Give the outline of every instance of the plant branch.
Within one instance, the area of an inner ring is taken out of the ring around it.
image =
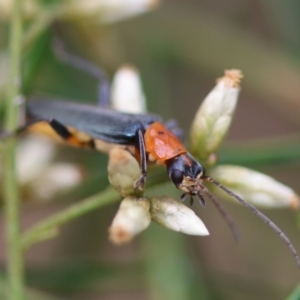
[[[83,215],[101,207],[107,204],[116,202],[120,198],[117,192],[110,188],[107,188],[106,190],[90,197],[78,203],[72,205],[64,210],[45,219],[35,225],[24,233],[21,240],[21,244],[23,249],[27,249],[34,244],[39,242],[53,237],[57,235],[61,226]]]
[[[25,298],[24,291],[24,284],[23,255],[20,243],[19,196],[15,160],[15,149],[16,143],[15,139],[9,139],[5,145],[3,151],[3,189],[5,205],[5,218],[6,228],[7,250],[8,292],[8,299],[15,300],[20,300]],[[13,6],[13,11],[11,19],[9,49],[9,77],[6,98],[6,109],[5,130],[10,133],[18,127],[18,100],[21,99],[21,66],[22,32],[22,0],[15,0]]]
[[[22,249],[27,249],[33,245],[41,241],[55,237],[59,232],[59,228],[63,225],[94,210],[106,205],[117,201],[120,199],[120,195],[116,191],[109,187],[105,190],[99,193],[77,203],[72,205],[64,210],[49,217],[39,222],[23,233],[21,240]],[[151,187],[159,185],[166,182],[167,177],[164,171],[163,175],[159,171],[152,175],[154,176],[150,175],[147,181],[148,182],[147,187]]]

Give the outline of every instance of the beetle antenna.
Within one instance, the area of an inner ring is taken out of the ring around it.
[[[197,195],[200,203],[201,205],[201,206],[205,207],[206,206],[206,202],[202,194],[199,192]]]
[[[228,189],[220,183],[216,181],[212,178],[208,176],[203,176],[201,179],[208,182],[212,183],[217,186],[229,195],[245,206],[261,219],[261,220],[272,228],[280,237],[286,244],[289,248],[293,255],[299,268],[300,268],[300,260],[297,252],[295,248],[289,239],[277,225],[273,222],[265,215],[261,212],[255,207],[240,197],[230,190]]]
[[[209,190],[207,190],[209,189],[199,182],[199,184],[203,192],[211,199],[213,203],[217,208],[227,223],[231,230],[233,234],[234,238],[236,242],[240,242],[239,241],[241,237],[240,233],[235,224],[235,223],[230,215],[216,198]]]

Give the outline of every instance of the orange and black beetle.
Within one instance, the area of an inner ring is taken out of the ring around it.
[[[89,105],[67,102],[55,101],[47,99],[39,99],[28,102],[26,112],[28,123],[23,129],[40,132],[50,135],[54,135],[58,136],[68,143],[74,145],[106,152],[113,147],[122,147],[128,149],[139,161],[141,168],[141,176],[136,183],[136,187],[143,188],[147,174],[147,161],[156,162],[161,165],[166,166],[170,180],[174,183],[176,187],[184,192],[184,194],[197,195],[202,199],[201,192],[201,188],[198,183],[203,175],[204,170],[200,163],[190,154],[175,134],[178,130],[173,122],[166,126],[162,124],[159,116],[152,114],[134,114],[124,113],[105,108]]]

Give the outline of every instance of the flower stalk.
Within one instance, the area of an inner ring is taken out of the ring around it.
[[[30,229],[27,230],[23,235],[21,242],[23,249],[27,249],[34,244],[44,240],[52,238],[56,236],[59,232],[59,228],[63,225],[77,218],[108,204],[118,201],[118,195],[115,191],[109,188],[104,191],[90,197],[78,203],[72,205],[64,210],[49,217],[36,224]]]
[[[20,200],[18,190],[18,184],[17,180],[15,159],[16,155],[16,143],[15,139],[9,139],[3,149],[3,167],[4,171],[3,180],[3,189],[5,205],[5,222],[6,226],[7,258],[8,286],[7,299],[16,300],[21,300],[25,298],[24,289],[24,278],[23,255],[20,243],[20,220],[19,216],[20,206]],[[17,128],[19,111],[18,108],[18,99],[21,99],[21,60],[22,38],[22,0],[14,0],[13,11],[11,19],[9,49],[9,75],[6,98],[6,108],[5,131],[12,132]]]

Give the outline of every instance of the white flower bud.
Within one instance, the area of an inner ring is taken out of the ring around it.
[[[218,80],[216,85],[212,91],[208,95],[202,103],[196,114],[190,130],[191,152],[197,157],[203,161],[209,161],[211,155],[214,155],[222,142],[229,128],[238,98],[240,88],[238,87],[243,76],[240,70],[225,70],[225,76],[219,79]]]
[[[17,149],[17,167],[18,177],[20,184],[26,184],[38,178],[45,170],[49,165],[51,161],[54,157],[56,151],[55,148],[55,144],[48,138],[41,136],[37,135],[33,135],[27,137],[20,142]]]
[[[146,103],[145,96],[143,92],[142,86],[138,71],[132,66],[126,65],[119,69],[115,75],[112,83],[111,94],[111,102],[113,108],[119,111],[131,113],[146,113]]]
[[[33,192],[39,199],[44,200],[48,200],[59,194],[63,193],[79,184],[83,180],[83,175],[80,169],[76,166],[72,164],[66,163],[56,163],[45,170],[36,180],[31,183],[31,188]]]
[[[209,235],[207,228],[197,215],[189,208],[183,204],[171,198],[167,197],[158,197],[150,199],[151,207],[150,211],[153,220],[159,224],[172,230],[181,232],[186,234],[193,235],[198,235],[202,236]]]
[[[98,21],[104,23],[110,23],[129,18],[147,12],[155,7],[158,1],[156,0],[90,0],[70,0],[63,3],[64,12],[63,16],[69,18],[73,19],[78,18],[84,18],[88,17],[93,19],[94,21]]]
[[[151,217],[149,212],[150,204],[148,200],[144,198],[137,198],[128,196],[121,203],[118,211],[109,229],[109,239],[112,243],[117,244],[122,244],[130,241],[135,236],[145,229],[149,226],[151,221]]]
[[[253,205],[268,208],[279,208],[288,207],[297,208],[299,205],[299,197],[292,189],[277,181],[271,177],[253,170],[238,166],[227,165],[223,165],[210,169],[210,176],[221,183],[229,189]],[[219,189],[215,187],[213,187],[215,193],[228,199],[234,200]]]
[[[127,150],[117,147],[112,149],[109,153],[108,172],[108,178],[110,183],[120,194],[124,196],[133,195],[139,195],[142,193],[134,187],[135,182],[140,178],[141,172],[139,165],[137,161]]]

